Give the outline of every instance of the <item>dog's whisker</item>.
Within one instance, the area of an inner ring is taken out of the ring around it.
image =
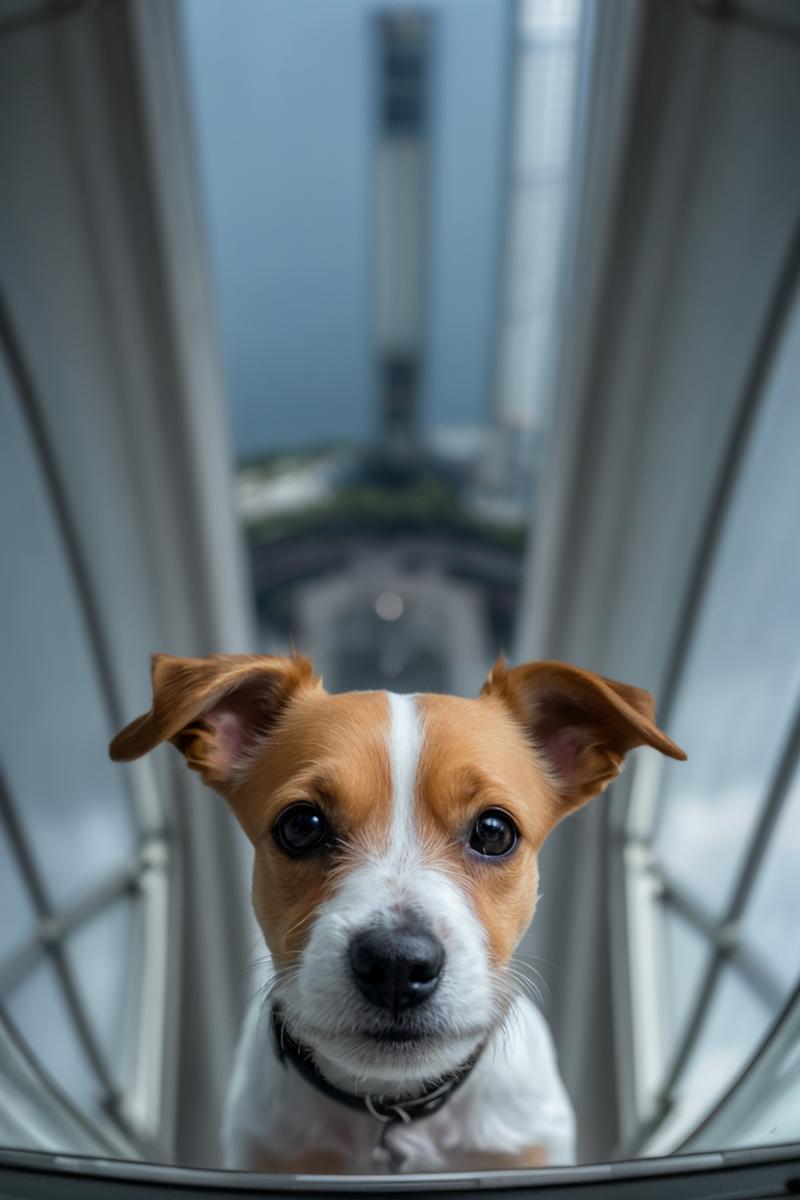
[[[536,982],[523,975],[513,973],[508,976],[514,982],[516,986],[522,993],[530,995],[536,999],[540,1004],[543,1000],[543,996],[541,991]]]
[[[543,997],[541,992],[534,982],[522,976],[513,976],[514,980],[520,992],[524,995],[528,995],[540,1005],[543,1003]]]
[[[524,974],[529,973],[533,978],[538,988],[550,995],[550,990],[545,978],[541,972],[529,962],[515,954],[511,960],[511,964],[519,973]]]
[[[514,985],[516,992],[523,994],[527,994],[533,997],[540,1006],[543,1002],[543,998],[540,990],[535,982],[529,978],[522,972],[515,968],[512,964],[508,964],[505,969],[505,977],[506,981]]]
[[[517,961],[523,962],[527,965],[531,965],[538,963],[545,967],[555,970],[559,970],[559,964],[538,955],[530,954],[524,954],[518,950],[514,953],[513,958]]]
[[[284,937],[288,938],[289,936],[313,921],[316,916],[316,912],[312,909],[302,917],[285,932]]]

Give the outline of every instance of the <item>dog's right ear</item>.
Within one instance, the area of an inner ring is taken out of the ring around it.
[[[602,791],[619,774],[626,754],[634,748],[645,744],[676,760],[686,760],[686,754],[656,725],[654,698],[646,691],[561,662],[531,662],[512,668],[502,659],[493,666],[481,693],[502,701],[521,726],[549,771],[564,812],[571,811]]]
[[[113,761],[128,761],[140,757],[167,740],[183,753],[190,768],[199,771],[205,783],[224,793],[239,764],[259,741],[267,736],[294,695],[302,689],[322,688],[308,658],[234,655],[215,655],[200,660],[157,654],[152,659],[153,704],[149,712],[135,719],[114,738],[108,750]]]

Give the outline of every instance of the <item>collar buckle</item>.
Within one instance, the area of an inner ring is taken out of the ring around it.
[[[385,1124],[397,1123],[398,1121],[410,1125],[412,1118],[401,1102],[391,1103],[385,1103],[382,1097],[375,1097],[368,1094],[363,1097],[364,1104],[369,1113],[376,1119]]]

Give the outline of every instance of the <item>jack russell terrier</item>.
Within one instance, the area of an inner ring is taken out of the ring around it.
[[[308,1173],[490,1169],[567,1163],[573,1156],[574,1120],[544,1018],[521,991],[512,958],[537,902],[539,847],[558,821],[604,789],[618,775],[626,752],[644,743],[677,760],[686,756],[656,725],[649,693],[562,663],[496,664],[477,699],[368,692],[328,695],[305,657],[219,656],[192,660],[157,654],[153,660],[153,708],[124,729],[110,745],[113,760],[133,760],[168,740],[227,802],[255,848],[253,903],[275,971],[266,999],[253,1002],[243,1026],[226,1103],[223,1133],[226,1166],[240,1169]]]

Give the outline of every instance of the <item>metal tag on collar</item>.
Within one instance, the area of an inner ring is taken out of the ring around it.
[[[387,1124],[399,1121],[405,1124],[410,1124],[412,1119],[408,1112],[399,1104],[383,1106],[391,1111],[379,1111],[378,1106],[383,1104],[382,1098],[368,1095],[363,1096],[365,1105],[371,1115],[383,1123]]]

